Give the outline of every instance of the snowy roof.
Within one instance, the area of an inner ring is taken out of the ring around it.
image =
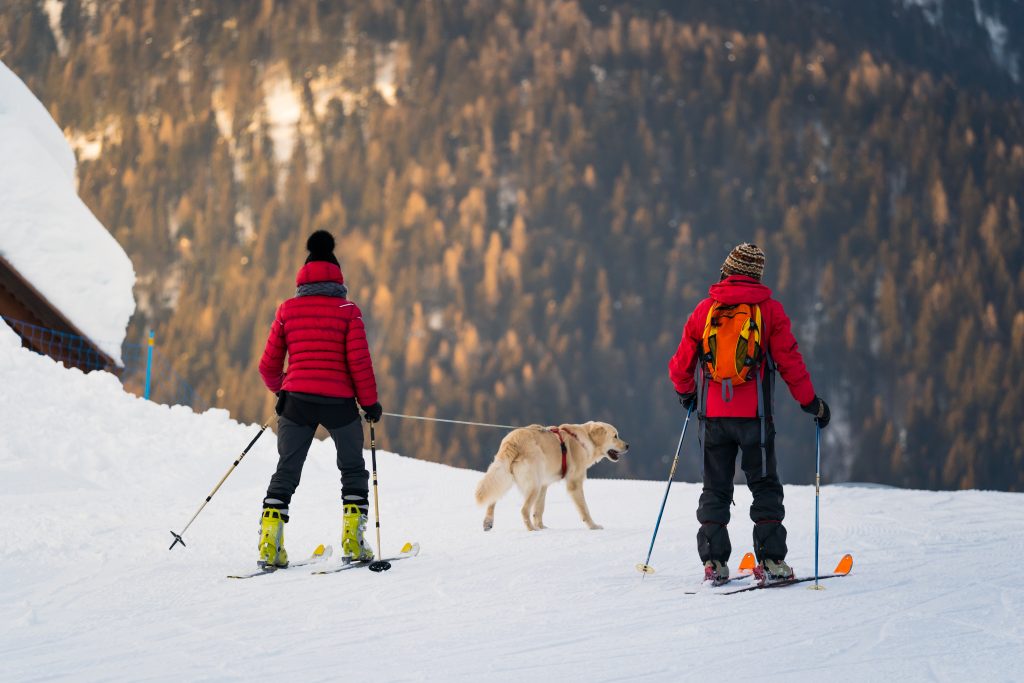
[[[79,198],[74,187],[75,158],[61,131],[40,101],[10,69],[0,61],[0,254],[83,334],[119,364],[127,324],[136,306],[132,293],[135,277],[133,265],[122,248]]]

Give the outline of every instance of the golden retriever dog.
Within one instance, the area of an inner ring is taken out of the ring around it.
[[[482,527],[487,531],[493,527],[493,519],[496,502],[515,484],[525,497],[521,512],[524,525],[531,531],[546,528],[543,523],[546,493],[549,486],[564,479],[567,489],[584,523],[591,529],[602,529],[592,520],[582,489],[587,470],[605,457],[615,462],[628,451],[629,445],[620,438],[617,429],[608,423],[591,421],[583,424],[564,424],[554,428],[536,425],[515,429],[503,439],[493,462],[476,488],[476,500],[479,505],[488,505]]]

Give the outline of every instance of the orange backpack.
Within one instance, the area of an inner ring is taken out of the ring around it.
[[[745,382],[758,365],[761,355],[761,314],[758,304],[725,304],[715,301],[709,310],[703,336],[701,357],[707,377],[712,380],[723,384],[723,397],[727,396],[726,389]]]

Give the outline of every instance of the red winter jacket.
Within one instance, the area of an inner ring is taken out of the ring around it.
[[[726,304],[758,304],[761,310],[763,331],[761,343],[765,351],[770,354],[795,400],[804,406],[815,398],[815,391],[792,331],[790,321],[781,304],[772,298],[771,290],[753,278],[739,275],[733,275],[709,287],[710,298],[701,301],[686,322],[678,349],[669,362],[669,374],[677,393],[688,393],[696,390],[696,370],[708,313],[714,301]],[[707,417],[757,417],[757,399],[756,382],[752,378],[735,388],[735,394],[731,401],[724,402],[721,392],[721,383],[711,381],[707,399]]]
[[[356,398],[361,406],[370,406],[378,401],[375,378],[360,309],[353,303],[341,297],[315,295],[290,298],[279,305],[259,366],[260,373],[267,388],[274,392],[285,390],[331,397]],[[302,266],[296,278],[297,286],[318,282],[344,282],[339,266],[329,262],[315,261]],[[286,353],[288,357],[288,370],[283,370]]]

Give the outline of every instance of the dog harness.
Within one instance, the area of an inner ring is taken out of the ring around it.
[[[559,439],[561,452],[561,472],[560,476],[564,479],[567,473],[567,453],[568,449],[565,442],[562,432],[565,432],[582,444],[577,436],[571,431],[567,429],[555,427],[552,427],[547,430],[556,435]]]

